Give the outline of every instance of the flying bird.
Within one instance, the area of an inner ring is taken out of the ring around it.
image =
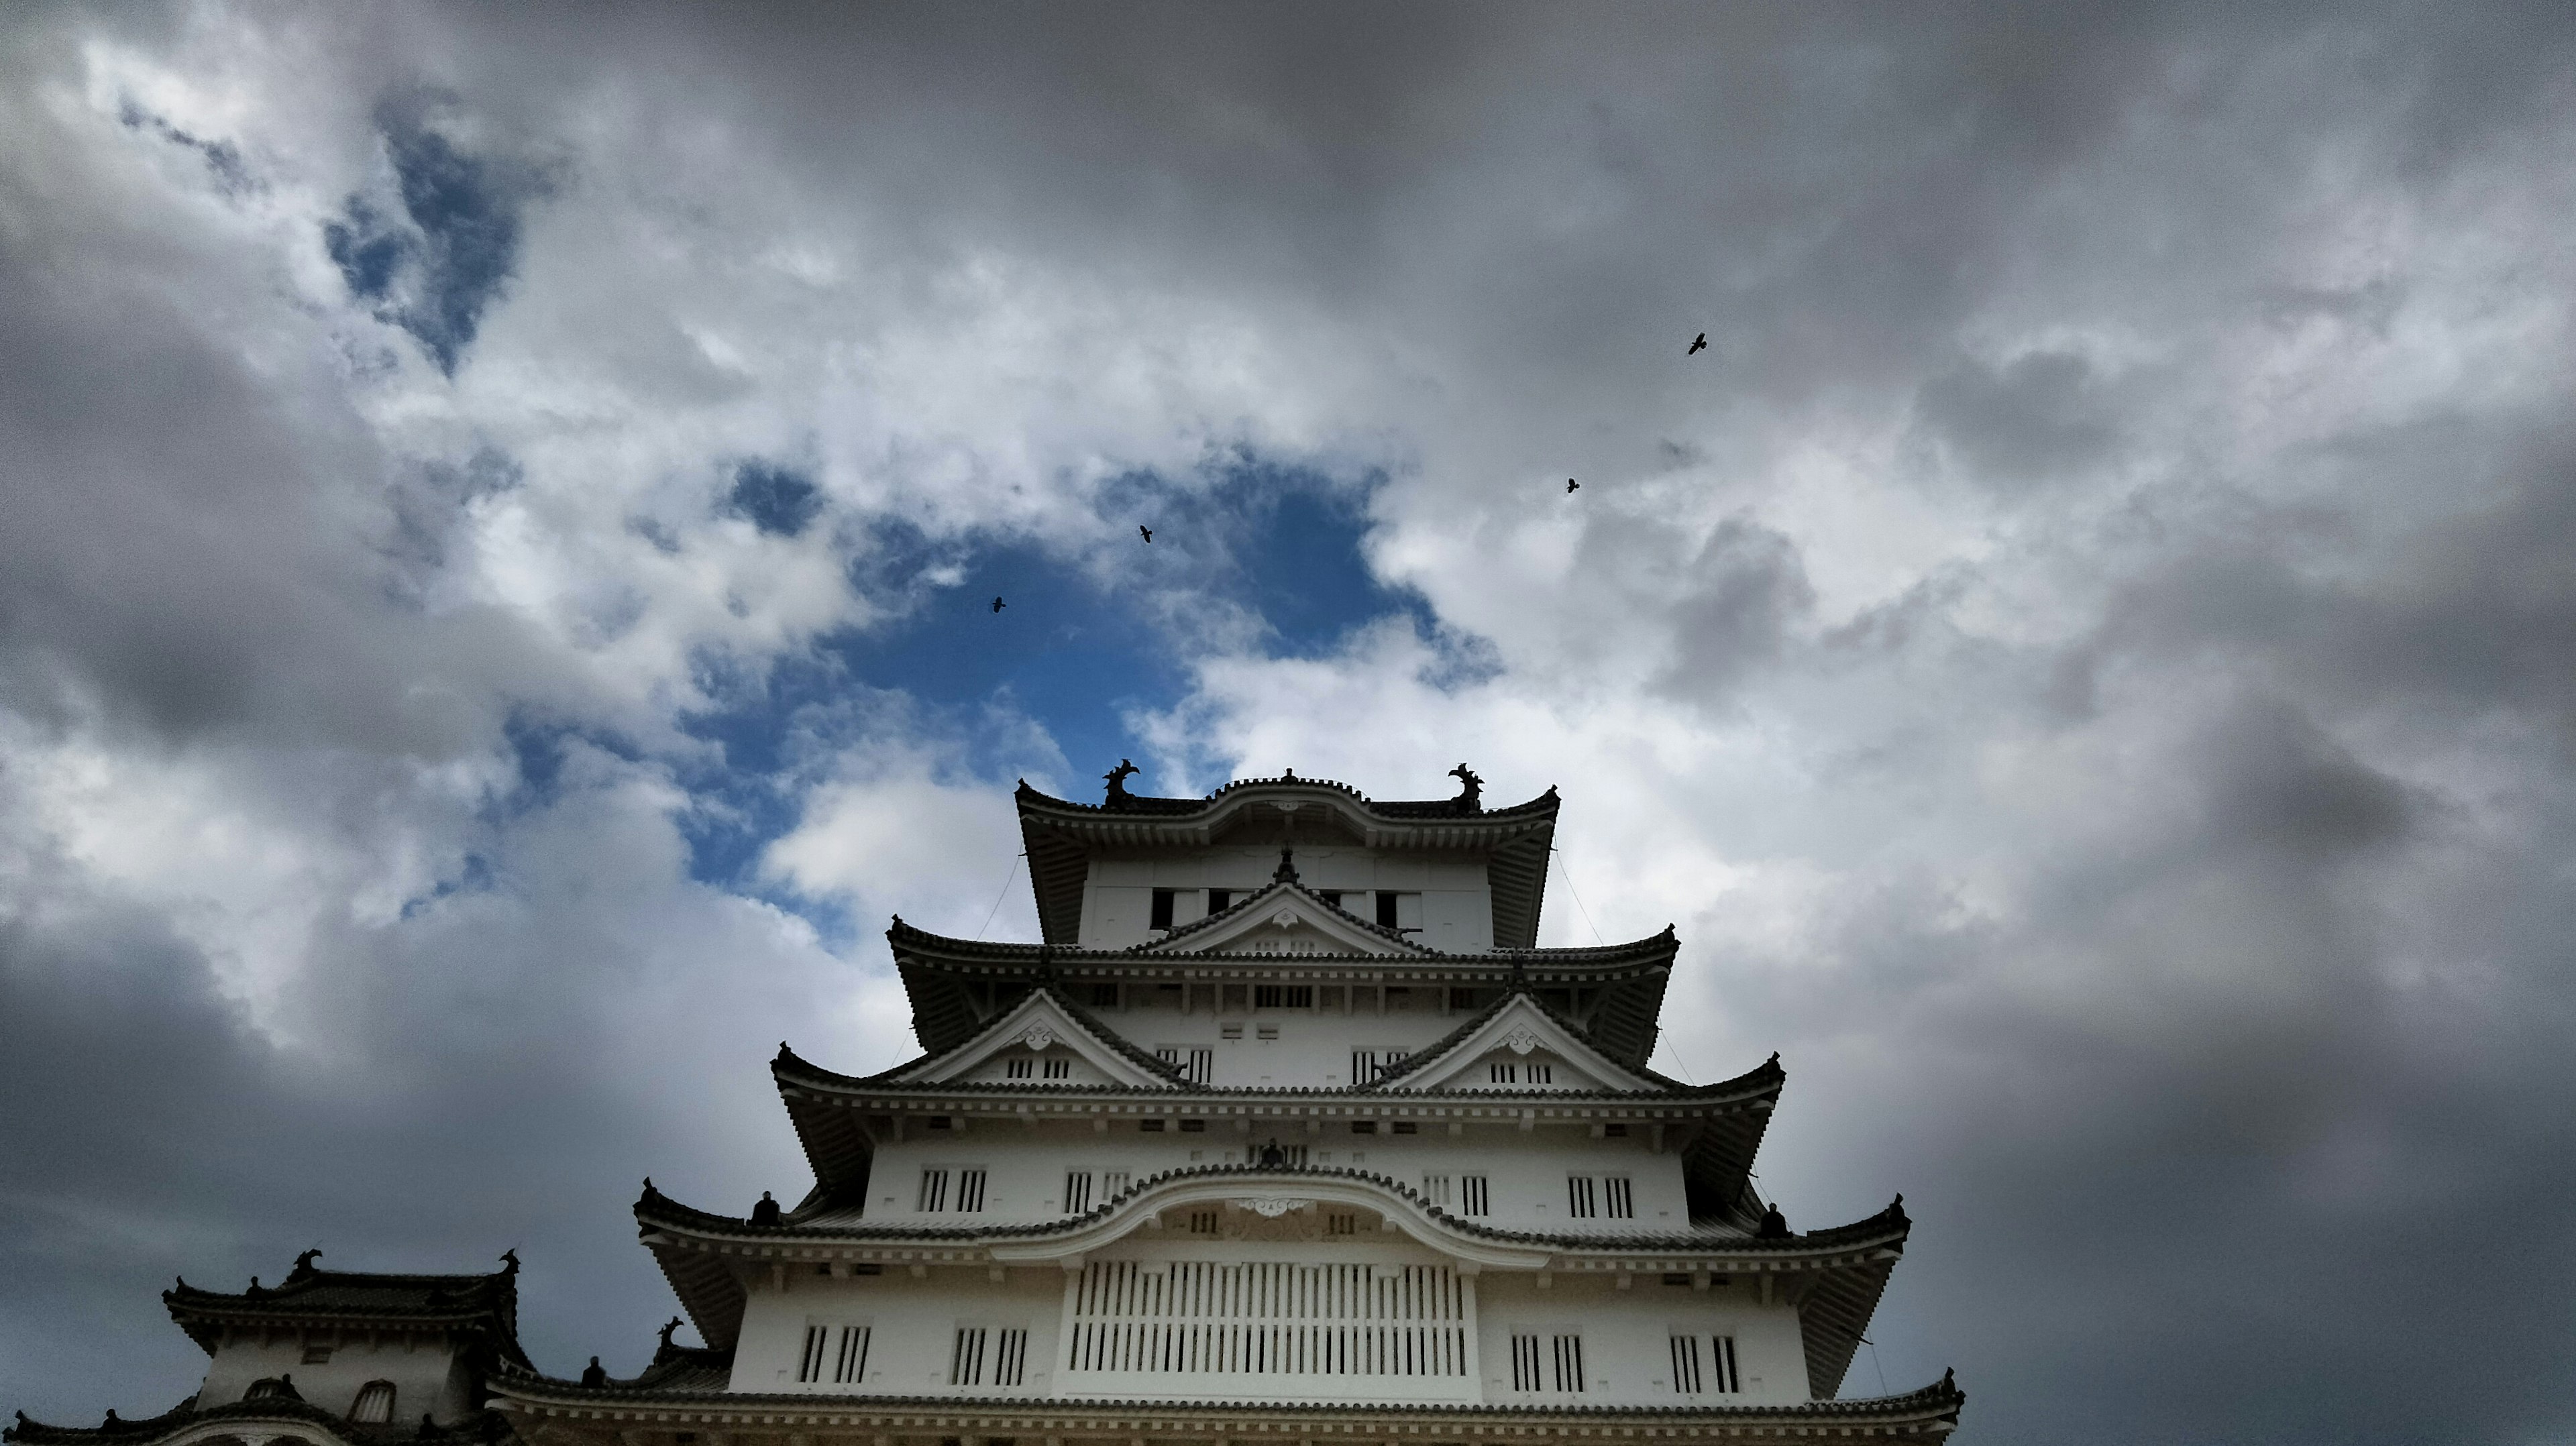
[[[991,611],[997,614],[1004,609],[1005,605],[1003,598],[997,595],[993,600],[991,606]]]
[[[1690,345],[1686,352],[1686,356],[1693,354],[1705,348],[1707,344],[1706,339],[1706,334],[1702,331]]]
[[[1568,495],[1579,489],[1579,484],[1573,479],[1569,478],[1566,485]]]
[[[1145,543],[1150,544],[1153,535],[1151,529],[1140,524],[1138,529]]]

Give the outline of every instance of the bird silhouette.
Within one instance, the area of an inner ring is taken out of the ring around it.
[[[1704,349],[1707,345],[1706,334],[1702,331],[1690,345],[1686,352],[1686,356]]]
[[[991,606],[991,612],[998,613],[1004,609],[1005,605],[1003,598],[997,595],[993,600]]]
[[[1150,544],[1153,536],[1152,530],[1148,527],[1140,525],[1138,529],[1145,543]]]
[[[1579,489],[1579,484],[1573,479],[1569,478],[1566,485],[1568,495]]]

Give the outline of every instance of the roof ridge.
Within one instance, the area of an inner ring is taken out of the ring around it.
[[[1291,770],[1280,776],[1235,779],[1198,798],[1125,794],[1120,804],[1089,804],[1042,792],[1020,778],[1015,789],[1015,801],[1037,801],[1063,809],[1106,816],[1133,815],[1175,815],[1200,812],[1243,788],[1289,786],[1321,788],[1341,793],[1364,809],[1392,820],[1419,821],[1494,819],[1554,811],[1562,803],[1554,784],[1528,801],[1494,808],[1461,809],[1459,797],[1410,800],[1378,800],[1339,780],[1295,776]]]

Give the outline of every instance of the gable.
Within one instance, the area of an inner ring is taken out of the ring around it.
[[[1146,953],[1363,954],[1393,955],[1426,953],[1423,948],[1354,918],[1294,884],[1276,882],[1222,912],[1146,946]]]
[[[1384,1082],[1384,1088],[1408,1091],[1507,1091],[1517,1093],[1559,1091],[1660,1092],[1663,1084],[1616,1064],[1524,994],[1513,994],[1496,1006],[1487,1017],[1414,1059],[1412,1067]]]
[[[1132,1058],[1067,1007],[1050,988],[1035,989],[979,1033],[950,1052],[918,1063],[894,1076],[899,1082],[920,1084],[964,1082],[1043,1086],[1111,1085],[1177,1087],[1174,1080]]]

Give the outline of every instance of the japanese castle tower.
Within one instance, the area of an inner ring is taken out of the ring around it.
[[[853,1077],[783,1047],[770,1066],[816,1181],[791,1207],[765,1196],[746,1218],[694,1207],[645,1186],[635,1219],[704,1346],[664,1345],[637,1378],[547,1376],[526,1362],[483,1284],[472,1338],[485,1430],[545,1446],[1594,1446],[1947,1437],[1965,1399],[1949,1378],[1900,1396],[1841,1399],[1844,1377],[1910,1229],[1900,1203],[1852,1224],[1795,1234],[1748,1178],[1785,1078],[1776,1056],[1723,1083],[1690,1087],[1649,1069],[1675,934],[1589,949],[1536,947],[1558,797],[1487,810],[1467,769],[1457,798],[1392,803],[1289,773],[1182,800],[1128,794],[1123,763],[1097,806],[1017,791],[1042,943],[988,943],[933,935],[895,920],[889,934],[924,1054],[891,1070]],[[259,1333],[215,1333],[206,1391],[161,1423],[123,1423],[127,1446],[207,1436],[370,1442],[379,1407],[306,1390],[290,1413],[226,1356],[298,1328],[271,1313]],[[103,1434],[23,1422],[9,1435],[26,1446],[82,1446]]]

